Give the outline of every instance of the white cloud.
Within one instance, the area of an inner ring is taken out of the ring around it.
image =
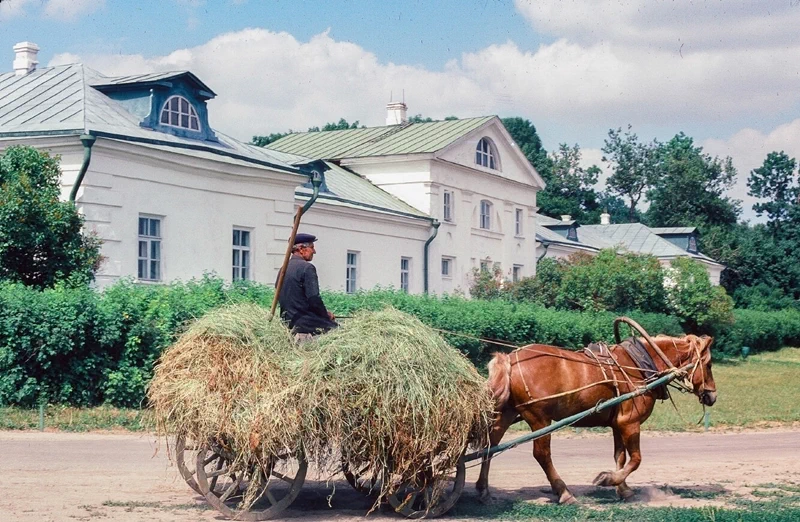
[[[26,14],[26,6],[33,3],[36,0],[7,0],[0,2],[0,21],[9,20],[16,17],[22,16]]]
[[[751,207],[758,200],[747,195],[748,190],[746,183],[751,171],[761,166],[769,153],[775,151],[784,151],[791,157],[800,158],[800,118],[789,123],[781,125],[767,133],[747,128],[741,130],[726,140],[718,139],[708,139],[702,143],[705,152],[720,157],[731,156],[738,173],[736,185],[730,195],[735,198],[743,201],[743,218],[753,220],[757,219]]]
[[[88,14],[104,7],[105,0],[48,0],[44,6],[44,15],[51,18],[55,18],[65,20],[73,20],[80,15]]]

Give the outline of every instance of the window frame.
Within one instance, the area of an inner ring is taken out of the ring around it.
[[[163,281],[163,226],[164,217],[155,215],[145,214],[139,214],[137,221],[137,280],[147,282],[159,282]],[[142,220],[146,220],[145,234],[142,233]],[[156,234],[153,234],[152,223],[157,223]],[[142,256],[142,244],[146,244],[145,251],[145,256]],[[156,245],[157,256],[153,255],[153,245]],[[145,262],[144,269],[144,278],[142,275],[142,262]],[[156,271],[155,277],[152,277],[154,266]]]
[[[346,253],[346,268],[345,291],[346,293],[351,294],[355,293],[358,289],[358,265],[359,251],[352,251],[348,250]],[[352,256],[353,261],[351,264],[351,257]]]
[[[442,278],[447,279],[452,279],[455,268],[455,258],[451,256],[441,256],[441,274]],[[448,270],[446,274],[444,269],[446,263]]]
[[[499,165],[499,157],[495,146],[493,140],[487,136],[483,136],[478,142],[475,149],[475,165],[492,170],[500,170]]]
[[[454,222],[454,192],[450,190],[444,190],[443,195],[443,221],[448,222]]]
[[[202,124],[198,113],[194,106],[186,97],[177,94],[168,97],[162,106],[159,115],[158,121],[160,125],[180,129],[191,132],[195,132],[199,133],[203,131]],[[171,106],[172,99],[177,101],[177,106],[173,109]],[[187,123],[185,126],[181,124],[185,116]],[[176,123],[172,124],[172,116],[175,115]],[[186,103],[186,110],[184,111],[182,101]],[[167,122],[164,122],[165,112],[167,115]],[[197,127],[193,128],[191,123],[195,123]]]
[[[253,280],[252,273],[252,255],[253,247],[252,245],[253,229],[248,227],[232,226],[232,281],[238,281],[242,280],[247,281]],[[241,244],[242,240],[243,234],[247,234],[248,244],[246,245]],[[239,245],[236,244],[236,235],[239,231]],[[239,264],[236,263],[237,251],[239,254]]]
[[[479,228],[485,230],[492,230],[491,225],[491,221],[492,205],[491,201],[485,199],[480,201],[479,216]]]
[[[524,230],[523,226],[524,218],[524,210],[521,208],[515,208],[515,236],[519,237],[523,237]]]
[[[410,291],[410,284],[411,262],[411,258],[403,256],[400,263],[400,290],[409,293]]]
[[[517,283],[515,282],[519,282],[522,278],[522,271],[524,267],[524,265],[523,265],[516,264],[512,265],[512,282]]]

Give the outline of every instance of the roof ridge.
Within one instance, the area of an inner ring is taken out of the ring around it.
[[[372,138],[360,144],[372,144],[376,143],[397,133],[413,125],[413,122],[404,122],[398,125],[386,126],[390,127],[387,131]]]

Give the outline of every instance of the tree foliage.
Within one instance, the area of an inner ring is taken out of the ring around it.
[[[339,130],[355,129],[360,127],[363,128],[366,126],[360,126],[360,122],[357,120],[351,123],[341,117],[338,122],[329,122],[322,126],[323,127],[316,126],[308,128],[307,132],[319,132]],[[268,135],[254,135],[251,140],[251,144],[261,147],[263,147],[284,137],[294,133],[295,131],[290,130],[284,133],[272,133]]]
[[[733,322],[733,300],[722,287],[712,285],[706,268],[698,262],[687,257],[674,259],[666,273],[665,284],[667,291],[667,299],[671,313],[680,317],[686,330],[693,333],[712,333],[714,329]]]
[[[657,227],[680,226],[695,226],[703,229],[710,226],[731,226],[735,224],[740,213],[740,202],[724,195],[735,183],[736,171],[729,156],[721,160],[704,153],[702,148],[694,145],[693,139],[680,132],[668,142],[659,146],[656,155],[657,160],[651,182],[652,187],[646,194],[651,203],[646,215],[648,225]]]
[[[82,234],[84,221],[73,203],[60,201],[60,172],[58,159],[30,147],[15,146],[8,149],[0,156],[0,280],[10,281],[41,288],[53,286],[56,282],[69,280],[73,283],[85,283],[92,280],[100,260],[100,243],[96,237]]]
[[[770,152],[760,168],[752,170],[747,183],[749,190],[749,195],[766,200],[754,204],[753,208],[759,216],[766,214],[769,226],[775,233],[780,234],[782,226],[787,222],[800,217],[798,210],[800,206],[800,182],[798,178],[797,163],[795,159],[782,152]]]
[[[547,188],[539,193],[537,200],[541,213],[553,217],[569,214],[581,224],[596,223],[599,218],[600,203],[598,194],[594,187],[598,181],[600,170],[596,165],[587,168],[581,167],[581,153],[578,145],[570,146],[566,144],[560,144],[559,149],[549,155],[551,169],[545,172],[544,176]]]
[[[632,128],[630,124],[624,134],[621,128],[609,130],[608,136],[602,149],[604,155],[602,160],[610,165],[613,172],[606,182],[609,194],[627,198],[629,202],[628,222],[634,222],[637,215],[637,206],[651,183],[656,160],[656,151],[659,144],[655,141],[649,144],[641,143],[637,135],[632,132]]]

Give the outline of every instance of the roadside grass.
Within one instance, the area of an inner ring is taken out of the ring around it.
[[[779,351],[756,354],[744,360],[738,359],[716,362],[712,368],[718,392],[718,399],[714,406],[705,410],[710,414],[710,428],[748,427],[768,426],[800,422],[800,403],[797,399],[800,395],[800,348],[785,348]],[[658,431],[702,431],[704,410],[695,395],[673,391],[672,396],[677,407],[677,412],[669,401],[657,404],[652,415],[643,425],[643,430]],[[527,424],[517,423],[511,429],[519,431],[528,431]],[[604,427],[596,431],[605,431]]]
[[[767,426],[800,422],[800,361],[800,348],[785,348],[779,351],[757,354],[745,360],[731,360],[715,363],[713,369],[718,391],[718,400],[714,407],[708,409],[711,428],[748,427]],[[45,409],[45,429],[78,432],[102,430],[153,431],[154,424],[150,410],[126,409],[103,406],[92,408],[76,408],[49,404]],[[703,409],[694,395],[674,392],[673,395],[678,411],[667,401],[656,405],[653,415],[643,426],[646,431],[702,431]],[[0,408],[0,430],[36,430],[39,424],[39,410],[13,407]],[[525,423],[518,423],[510,429],[517,431],[529,431]]]
[[[580,498],[580,505],[562,506],[551,503],[542,504],[516,500],[497,501],[490,505],[482,505],[475,497],[462,499],[448,516],[460,518],[519,521],[607,521],[638,522],[754,522],[759,521],[784,522],[800,520],[800,494],[796,493],[797,485],[765,484],[756,487],[754,492],[761,492],[752,500],[737,496],[726,498],[720,493],[712,497],[689,495],[689,498],[729,501],[725,506],[681,507],[651,507],[633,504],[624,504],[612,498],[613,490],[610,495],[591,495]],[[671,488],[672,492],[686,498],[677,488]]]
[[[55,430],[71,432],[81,432],[103,430],[152,431],[154,427],[151,411],[147,410],[114,408],[109,406],[101,406],[93,408],[79,408],[54,405],[46,405],[45,410],[44,426],[48,430]],[[39,410],[13,407],[0,408],[0,429],[7,430],[34,430],[39,428]]]

